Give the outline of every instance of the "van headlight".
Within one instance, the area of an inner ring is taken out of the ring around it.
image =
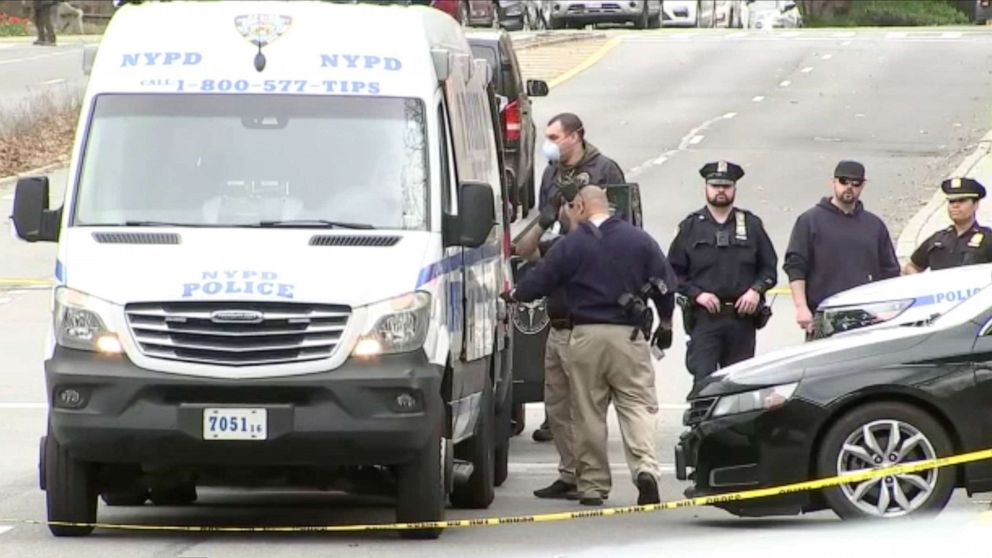
[[[419,291],[370,305],[367,309],[367,323],[371,325],[360,337],[353,351],[353,355],[359,357],[370,357],[383,354],[407,352],[419,349],[424,343],[427,335],[431,309],[431,297],[429,293]]]
[[[59,287],[55,294],[55,314],[54,319],[55,335],[58,345],[68,348],[112,354],[122,353],[122,346],[116,333],[106,326],[107,321],[104,317],[114,312],[112,303],[66,287]]]
[[[713,409],[712,418],[761,410],[771,410],[782,406],[791,398],[799,383],[795,382],[721,397]]]
[[[845,306],[822,309],[821,325],[824,335],[828,335],[856,329],[882,323],[896,318],[913,305],[915,299],[904,299],[906,300],[889,301],[852,306]]]

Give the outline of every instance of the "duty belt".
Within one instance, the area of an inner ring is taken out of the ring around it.
[[[573,327],[573,322],[568,318],[555,318],[550,320],[550,324],[552,328],[557,330],[572,329]]]

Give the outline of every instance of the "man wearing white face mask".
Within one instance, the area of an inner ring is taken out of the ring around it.
[[[581,186],[589,184],[603,185],[622,184],[626,182],[624,175],[617,163],[599,152],[597,148],[585,140],[583,122],[573,113],[563,113],[553,117],[549,122],[545,132],[545,141],[542,147],[542,151],[549,163],[542,176],[538,209],[542,211],[546,209],[554,194],[561,184],[569,183]]]

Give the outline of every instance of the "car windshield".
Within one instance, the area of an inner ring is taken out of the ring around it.
[[[263,224],[336,222],[374,228],[418,230],[427,228],[427,169],[423,106],[418,100],[391,98],[265,95],[101,95],[97,100],[87,137],[73,225],[174,224],[196,226],[257,226]]]

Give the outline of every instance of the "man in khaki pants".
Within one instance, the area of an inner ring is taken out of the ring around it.
[[[627,462],[639,494],[638,505],[660,502],[657,482],[659,473],[654,441],[657,404],[648,335],[653,345],[663,350],[671,346],[671,317],[675,306],[671,290],[678,282],[660,247],[647,233],[610,214],[605,189],[586,185],[568,201],[565,209],[569,222],[577,224],[518,285],[509,295],[510,301],[532,301],[564,286],[570,315],[574,325],[565,359],[571,385],[579,496],[583,505],[601,505],[612,489],[607,446],[607,408],[613,401],[619,420]],[[663,323],[652,334],[645,321],[646,297],[654,302]]]

